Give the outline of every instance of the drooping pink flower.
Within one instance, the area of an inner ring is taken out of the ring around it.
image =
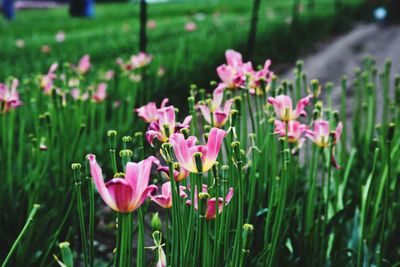
[[[151,200],[156,203],[160,206],[164,208],[171,208],[172,206],[172,197],[171,182],[169,181],[167,182],[165,182],[162,186],[162,191],[160,195],[158,195],[150,196]],[[179,186],[180,189],[179,192],[180,197],[185,198],[187,197],[187,194],[183,191],[187,188],[184,186]]]
[[[50,68],[47,74],[42,76],[40,81],[40,85],[43,91],[46,95],[50,95],[53,89],[53,86],[55,78],[57,77],[55,73],[58,67],[58,65],[57,63],[53,63],[50,67]]]
[[[66,35],[64,31],[60,31],[58,32],[57,32],[55,37],[56,41],[60,43],[65,41],[65,39]]]
[[[158,120],[151,122],[146,133],[146,138],[148,142],[152,145],[155,138],[156,138],[161,142],[167,142],[170,137],[175,133],[179,132],[183,128],[189,128],[192,116],[188,116],[184,119],[183,123],[176,123],[175,110],[174,106],[168,106],[157,110],[157,116]]]
[[[310,139],[312,141],[318,146],[322,148],[328,147],[331,143],[330,142],[330,129],[329,122],[325,120],[315,120],[313,124],[314,124],[314,126],[313,130],[307,130],[306,135],[306,137]],[[336,144],[339,139],[340,139],[342,131],[343,126],[342,122],[338,122],[340,123],[337,125],[333,139],[333,144]]]
[[[73,88],[70,93],[73,99],[77,101],[78,100],[82,101],[86,101],[89,97],[89,93],[87,92],[81,93],[81,91],[77,88]]]
[[[114,210],[122,213],[131,212],[135,210],[141,206],[147,197],[151,195],[158,188],[154,185],[148,185],[150,176],[151,168],[152,164],[158,159],[152,156],[137,163],[129,162],[126,166],[126,171],[125,178],[113,178],[105,184],[101,168],[96,161],[95,155],[91,154],[88,157],[90,167],[90,171],[95,183],[97,189],[104,202]]]
[[[220,128],[224,126],[228,119],[230,114],[232,104],[234,100],[232,99],[226,101],[223,108],[220,107],[222,103],[223,99],[224,89],[224,85],[220,84],[213,92],[213,98],[211,102],[206,104],[198,104],[197,107],[202,113],[204,118],[207,122],[215,127]]]
[[[76,71],[81,74],[86,74],[90,69],[91,68],[90,57],[89,55],[84,55],[79,61],[77,68],[76,66]]]
[[[197,24],[193,22],[187,22],[185,25],[185,30],[189,32],[192,32],[196,30],[197,28]]]
[[[13,79],[10,87],[9,88],[6,84],[0,83],[0,102],[2,107],[3,105],[3,109],[1,112],[5,113],[22,105],[17,88],[18,88],[19,83],[18,79]]]
[[[189,176],[190,172],[180,166],[180,164],[176,162],[175,164],[174,162],[174,167],[173,176],[175,181],[178,182],[183,180]],[[169,179],[170,179],[169,168],[168,166],[163,166],[159,164],[157,170],[162,173]]]
[[[216,217],[217,213],[217,200],[214,196],[214,198],[207,199],[207,206],[206,210],[205,217],[208,220],[214,219]],[[234,190],[231,186],[228,191],[227,196],[226,194],[225,198],[221,197],[218,198],[218,214],[221,214],[223,210],[224,206],[228,205],[233,196],[234,192]],[[198,210],[198,199],[197,186],[195,186],[194,199],[194,206],[195,210]],[[207,194],[207,185],[203,184],[202,192]],[[188,200],[187,199],[186,204],[190,205],[192,204],[192,200]]]
[[[208,139],[207,145],[196,145],[197,139],[196,137],[192,136],[185,140],[183,135],[179,133],[174,134],[169,140],[173,147],[175,155],[180,165],[184,168],[190,172],[195,173],[202,172],[206,172],[212,168],[216,161],[218,156],[223,139],[226,135],[226,131],[216,128],[212,128],[209,134]],[[200,152],[202,166],[202,170],[198,170],[196,165],[195,158],[194,154]]]
[[[153,57],[145,52],[140,52],[136,55],[133,55],[130,60],[131,60],[132,65],[134,69],[139,68],[145,67],[151,63]]]
[[[106,83],[101,83],[97,86],[97,90],[92,94],[92,100],[97,103],[100,102],[104,101],[107,95],[106,93],[107,85]]]
[[[275,97],[268,97],[267,101],[270,104],[274,107],[275,113],[278,119],[284,121],[288,121],[297,119],[300,116],[306,116],[307,114],[305,110],[304,110],[306,106],[310,103],[310,99],[312,98],[312,94],[299,100],[295,109],[293,111],[293,108],[292,101],[290,97],[286,95],[279,95]]]
[[[295,121],[284,122],[277,120],[276,119],[274,123],[275,125],[275,129],[274,133],[279,135],[281,137],[285,137],[286,135],[286,123],[287,125],[287,137],[289,142],[293,142],[294,143],[298,142],[302,143],[304,141],[303,134],[307,131],[308,127],[309,126],[299,123],[301,122]]]
[[[145,122],[150,123],[151,123],[158,120],[157,111],[158,110],[155,102],[149,102],[149,103],[139,108],[135,109],[135,112],[137,112],[139,117],[143,119]],[[161,104],[160,109],[164,108],[168,102],[169,101],[168,98],[164,98]]]

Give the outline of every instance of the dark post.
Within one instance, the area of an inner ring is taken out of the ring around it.
[[[92,17],[94,14],[94,0],[70,0],[69,12],[71,16],[76,17]]]
[[[7,20],[11,20],[15,17],[14,6],[14,0],[3,0],[2,3],[2,11],[4,16]]]
[[[140,0],[140,31],[139,46],[139,50],[143,52],[146,52],[147,40],[146,30],[147,16],[147,5],[146,0]]]
[[[253,2],[253,6],[251,18],[250,31],[249,29],[248,44],[247,46],[248,50],[248,54],[249,58],[252,58],[256,41],[257,28],[258,20],[258,15],[260,7],[261,0],[254,0]]]

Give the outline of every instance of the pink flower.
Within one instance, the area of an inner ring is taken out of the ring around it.
[[[90,57],[89,55],[84,55],[79,61],[77,68],[76,66],[76,71],[81,74],[83,74],[87,73],[90,69],[91,68]]]
[[[203,116],[207,122],[215,127],[221,128],[227,121],[229,117],[232,105],[234,100],[232,99],[226,101],[222,110],[221,106],[223,98],[224,86],[225,85],[221,84],[213,91],[213,98],[211,102],[206,104],[198,104],[197,107],[202,112]]]
[[[158,204],[160,206],[164,208],[171,208],[172,206],[172,197],[171,182],[167,181],[169,182],[165,182],[162,186],[162,191],[160,195],[150,196],[151,200]],[[179,186],[180,190],[179,195],[181,196],[179,197],[185,198],[188,196],[187,195],[184,191],[186,188],[183,186]]]
[[[304,140],[304,138],[302,138],[303,134],[308,128],[308,126],[300,123],[301,122],[295,121],[284,122],[277,120],[276,119],[274,123],[275,125],[275,129],[274,133],[279,135],[281,137],[285,137],[286,135],[286,123],[288,124],[287,127],[287,133],[288,141],[294,143],[298,142],[302,143]]]
[[[129,60],[126,64],[121,58],[117,58],[116,61],[116,63],[120,66],[123,71],[127,71],[128,72],[134,69],[133,63],[130,61]]]
[[[156,137],[160,142],[167,142],[170,136],[179,131],[183,128],[189,128],[192,117],[188,115],[182,123],[176,123],[175,113],[175,109],[173,106],[169,106],[157,110],[157,116],[158,120],[154,121],[150,124],[146,133],[146,138],[151,145],[153,145],[153,141]]]
[[[152,60],[152,56],[144,52],[140,52],[136,55],[133,55],[131,58],[131,62],[134,69],[139,68],[141,68],[147,66]]]
[[[107,85],[106,83],[101,83],[97,86],[97,90],[93,93],[92,98],[93,101],[96,102],[100,102],[104,101],[107,95],[106,93]]]
[[[20,101],[19,94],[17,88],[19,84],[19,82],[17,79],[13,79],[11,85],[10,89],[6,84],[0,83],[0,103],[4,103],[2,104],[3,108],[3,111],[1,112],[5,113],[22,105],[22,102]]]
[[[278,119],[282,120],[283,121],[288,121],[297,119],[300,116],[305,116],[307,115],[305,111],[305,106],[309,104],[312,97],[312,95],[310,95],[299,100],[297,104],[296,108],[294,111],[293,108],[292,101],[290,97],[285,95],[280,95],[275,97],[268,97],[267,101],[270,104],[274,107],[275,113]]]
[[[176,162],[175,164],[174,162],[174,170],[173,172],[174,180],[177,182],[181,181],[188,177],[189,173],[190,172],[180,166],[180,164]],[[169,179],[170,179],[169,174],[169,167],[167,166],[163,166],[159,164],[157,170],[160,172],[164,173],[165,176]]]
[[[61,31],[57,32],[57,33],[55,37],[56,41],[60,43],[63,42],[64,42],[66,35],[64,31]]]
[[[89,93],[87,92],[86,92],[82,94],[81,93],[79,89],[77,88],[73,88],[75,89],[72,89],[70,93],[73,99],[76,100],[86,101],[89,97]]]
[[[329,122],[325,120],[315,120],[314,123],[314,129],[312,130],[307,130],[306,135],[306,137],[310,139],[312,141],[318,146],[322,148],[328,147],[330,144],[330,131]],[[339,139],[340,139],[342,131],[343,125],[340,121],[334,133],[333,142],[333,144],[336,144]]]
[[[153,162],[157,160],[155,157],[150,157],[137,163],[129,162],[126,166],[126,171],[125,178],[113,178],[105,184],[101,168],[96,161],[95,155],[91,154],[87,156],[90,164],[90,171],[95,183],[97,189],[104,202],[114,210],[122,213],[131,212],[140,207],[148,196],[158,188],[154,185],[148,185],[150,176],[151,167]]]
[[[114,75],[114,71],[113,70],[109,70],[105,72],[104,75],[104,80],[109,81],[112,79],[113,79]]]
[[[242,55],[238,52],[234,50],[230,49],[225,52],[226,62],[227,60],[227,65],[232,67],[236,69],[241,68],[243,64]]]
[[[244,64],[242,60],[242,56],[239,52],[232,50],[227,50],[225,53],[227,64],[220,65],[217,69],[217,73],[226,88],[231,89],[235,89],[244,85],[246,78],[245,76],[246,70],[252,69],[250,62]]]
[[[205,172],[212,168],[216,161],[218,156],[223,139],[226,135],[226,131],[216,128],[212,128],[209,134],[208,139],[207,145],[196,145],[197,139],[196,137],[192,136],[185,140],[183,135],[179,133],[172,135],[169,140],[173,147],[175,155],[179,163],[183,168],[192,173]],[[198,152],[201,157],[202,166],[202,170],[198,170],[196,165],[195,158],[194,154]]]
[[[160,77],[164,76],[166,71],[166,69],[165,68],[161,66],[158,70],[157,75]]]
[[[263,91],[259,89],[263,84],[265,85],[270,82],[273,76],[273,72],[269,70],[269,68],[271,64],[271,59],[270,61],[269,59],[265,61],[263,68],[257,71],[254,71],[251,65],[249,70],[245,70],[245,74],[247,78],[247,82],[246,86],[250,89],[250,93],[253,94],[259,94],[257,95],[263,94]]]
[[[155,29],[157,25],[156,21],[154,20],[149,20],[147,23],[147,28],[150,29]]]
[[[158,120],[157,111],[158,110],[155,102],[150,102],[147,104],[139,108],[135,109],[135,112],[137,112],[139,117],[143,119],[145,122],[150,123]],[[165,107],[165,106],[168,102],[168,98],[164,98],[161,104],[160,110],[161,109]]]
[[[193,22],[187,22],[185,25],[185,30],[189,32],[192,32],[196,30],[197,28],[197,24]]]
[[[53,87],[54,79],[57,77],[55,73],[58,67],[58,65],[57,63],[53,63],[50,67],[50,68],[47,74],[42,76],[40,83],[40,85],[46,95],[50,95],[53,89]]]
[[[216,207],[217,201],[215,197],[213,198],[207,199],[207,205],[205,217],[208,220],[214,219],[216,216],[217,212]],[[225,199],[221,197],[218,198],[218,214],[222,213],[224,206],[228,205],[233,196],[235,190],[231,187],[225,197]],[[197,186],[195,186],[194,201],[194,206],[197,211],[198,209],[198,199]],[[207,194],[207,185],[203,184],[202,192]],[[192,201],[187,199],[186,204],[191,205]]]

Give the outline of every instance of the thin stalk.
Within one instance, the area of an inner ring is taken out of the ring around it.
[[[144,231],[144,219],[143,214],[141,206],[137,211],[138,217],[138,223],[139,227],[138,232],[138,237],[137,256],[137,266],[140,267],[144,267],[145,265],[145,258],[144,260],[145,255],[144,250],[145,246],[144,239],[145,234]]]

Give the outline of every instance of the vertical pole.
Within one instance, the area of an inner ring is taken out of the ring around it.
[[[147,5],[146,0],[140,0],[140,18],[139,16],[140,22],[140,31],[139,46],[139,50],[142,52],[146,52],[147,44],[146,26],[147,20]]]
[[[4,16],[7,20],[11,20],[14,19],[15,15],[14,4],[14,0],[3,0],[2,3],[2,11]]]
[[[254,51],[254,46],[255,48],[257,30],[258,18],[261,0],[254,0],[253,3],[253,7],[251,17],[251,21],[248,39],[248,46],[247,44],[248,54],[249,58],[252,58]]]

